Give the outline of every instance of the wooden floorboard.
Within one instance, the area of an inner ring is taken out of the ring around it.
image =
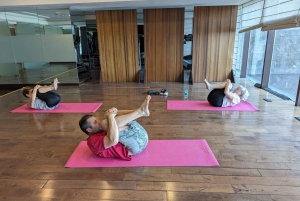
[[[63,168],[66,162],[80,141],[85,140],[87,136],[79,129],[78,121],[84,114],[18,114],[9,112],[26,103],[26,99],[17,91],[3,96],[7,91],[1,92],[0,106],[0,200],[11,201],[70,201],[103,200],[107,201],[118,200],[141,200],[188,201],[192,200],[257,201],[289,201],[300,200],[300,122],[293,118],[300,115],[300,108],[294,106],[294,102],[281,99],[263,90],[254,87],[254,83],[246,79],[237,78],[235,83],[246,85],[250,93],[249,101],[260,109],[256,112],[220,111],[178,111],[166,110],[166,100],[184,100],[184,88],[189,88],[189,100],[205,100],[209,92],[205,88],[204,83],[195,83],[191,85],[179,83],[101,83],[93,81],[84,83],[79,86],[59,86],[57,92],[61,94],[63,102],[102,102],[103,104],[95,113],[96,118],[102,118],[105,111],[113,106],[119,109],[134,109],[140,106],[144,99],[148,90],[156,90],[167,89],[169,93],[168,97],[152,95],[149,108],[151,113],[150,117],[137,119],[139,123],[147,130],[150,140],[188,139],[205,139],[220,163],[220,167],[153,167],[103,168]],[[273,102],[266,102],[262,98],[270,98]]]

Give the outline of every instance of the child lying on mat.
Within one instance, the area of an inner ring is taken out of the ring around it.
[[[59,102],[61,101],[61,97],[58,93],[52,92],[52,90],[57,90],[58,86],[58,80],[59,79],[55,78],[52,84],[47,86],[43,86],[37,85],[34,88],[30,87],[23,87],[22,89],[22,93],[25,97],[29,99],[29,101],[27,104],[28,107],[33,109],[50,110],[51,110],[57,107]]]
[[[151,115],[148,108],[151,97],[152,96],[148,95],[145,100],[139,108],[135,110],[118,110],[114,107],[106,111],[104,120],[98,121],[94,116],[90,115],[86,115],[81,118],[79,122],[79,125],[82,131],[88,135],[87,144],[92,152],[101,157],[107,158],[108,157],[114,157],[125,160],[131,160],[131,156],[139,153],[144,150],[148,143],[148,135],[145,129],[139,124],[135,120],[140,117],[145,117]]]
[[[204,82],[206,86],[206,89],[211,90],[212,90],[209,94],[207,98],[208,102],[213,106],[218,107],[224,107],[233,106],[237,104],[242,100],[246,100],[248,98],[249,94],[248,90],[244,87],[241,85],[232,91],[230,91],[232,88],[232,84],[230,79],[228,79],[223,82],[215,84],[210,84],[205,78]]]

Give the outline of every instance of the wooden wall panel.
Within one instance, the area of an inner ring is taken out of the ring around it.
[[[147,9],[143,11],[144,15],[144,35],[145,57],[145,67],[146,81],[156,81],[160,82],[179,81],[182,79],[181,75],[183,68],[183,46],[184,24],[184,8],[177,8],[175,9]]]
[[[183,38],[184,34],[182,31],[182,27],[184,27],[184,16],[184,12],[181,11],[183,10],[176,9],[176,10],[171,11],[169,16],[170,22],[169,36],[174,35],[174,37],[169,37],[169,41],[167,42],[170,44],[174,44],[179,42],[180,38]],[[174,68],[167,68],[171,71],[172,70],[173,72],[168,74],[173,77],[168,77],[168,81],[182,81],[183,57],[182,59],[183,51],[183,45],[181,46],[177,45],[175,49],[174,54],[172,52],[173,47],[169,47],[170,50],[167,52],[170,52],[168,57],[168,61],[171,61],[171,64],[167,66],[174,66]],[[175,26],[175,31],[171,31],[173,26]]]
[[[213,6],[211,7],[195,7],[194,10],[193,37],[193,60],[192,69],[194,82],[203,82],[204,78],[206,78],[210,81],[223,81],[227,78],[229,78],[231,70],[234,50],[234,42],[237,11],[237,6]]]
[[[138,49],[137,21],[137,17],[136,10],[131,10],[123,13],[124,31],[126,35],[125,46],[125,52],[127,56],[125,59],[127,70],[127,82],[133,82],[138,80],[137,71],[138,65],[139,65],[138,60]],[[129,66],[136,66],[137,68],[132,68]],[[136,49],[136,52],[131,50]]]
[[[124,45],[125,40],[123,28],[122,15],[122,10],[121,12],[114,10],[115,11],[111,11],[112,27],[113,32],[112,35],[114,36],[113,41],[113,45],[114,49],[113,54],[115,65],[116,82],[126,82],[126,66],[124,65],[125,61],[125,43]]]
[[[176,22],[176,16],[177,18],[176,12],[170,12],[169,15],[169,20],[170,18],[169,25],[169,29],[167,34],[169,35],[169,38],[166,40],[168,44],[171,44],[176,43],[176,31],[177,33],[176,27],[177,29]],[[171,72],[175,69],[169,68],[167,68],[167,80],[170,81],[176,81],[176,74]],[[167,57],[167,62],[166,66],[176,66],[177,59],[176,57],[170,58],[172,57]],[[168,46],[167,49],[168,54],[172,55],[176,55],[176,49]]]
[[[130,82],[137,81],[138,67],[138,47],[137,43],[138,39],[137,26],[137,17],[136,10],[116,10],[112,11],[96,11],[97,27],[98,36],[99,40],[99,45],[102,76],[102,82]]]
[[[96,11],[96,16],[97,22],[99,21],[103,22],[103,23],[97,23],[97,32],[98,40],[99,52],[101,52],[101,54],[99,55],[101,63],[102,68],[101,71],[102,77],[100,74],[102,82],[107,82],[108,78],[107,77],[108,74],[106,66],[107,66],[106,53],[105,49],[106,45],[105,42],[106,42],[104,34],[101,33],[104,33],[104,18],[104,14],[102,13],[97,13]]]
[[[166,57],[163,57],[163,52],[166,52],[166,48],[164,45],[164,39],[165,41],[164,34],[165,34],[164,25],[163,21],[167,20],[163,18],[163,9],[156,9],[156,15],[152,17],[154,17],[156,22],[155,25],[156,34],[155,32],[156,39],[155,42],[155,46],[154,46],[156,54],[155,67],[156,65],[156,72],[155,70],[156,76],[155,74],[156,80],[154,81],[166,81],[165,74],[166,76],[165,70],[166,69],[161,66],[164,66],[164,61],[166,61]],[[145,57],[147,58],[147,54]]]
[[[107,37],[105,38],[106,42],[106,46],[105,47],[107,64],[106,68],[108,69],[108,73],[107,78],[108,76],[108,82],[116,82],[116,71],[114,53],[114,44],[113,42],[114,38],[112,37]],[[104,11],[104,20],[105,24],[104,31],[105,36],[111,36],[113,35],[112,22],[112,15],[110,11],[106,11],[105,13]]]
[[[231,18],[229,36],[228,45],[228,49],[233,51],[227,51],[227,58],[231,58],[232,59],[228,59],[227,62],[226,66],[230,66],[232,68],[226,68],[225,74],[229,77],[232,75],[233,56],[234,52],[234,47],[236,32],[237,14],[238,11],[237,7],[233,7],[235,8],[231,9]]]
[[[208,32],[208,23],[206,23],[208,20],[208,9],[207,7],[205,8],[200,10],[195,8],[194,11],[193,33],[193,58],[192,62],[193,69],[192,67],[193,77],[193,82],[197,82],[202,79],[206,76],[206,70],[207,62],[206,57],[207,53],[207,49],[208,34],[204,34]]]
[[[155,16],[156,14],[156,10],[152,9],[153,10],[145,10],[143,11],[144,19],[144,42],[145,62],[145,81],[151,81],[156,80],[156,45],[155,41],[156,37],[155,35],[156,31],[155,20],[150,16]]]

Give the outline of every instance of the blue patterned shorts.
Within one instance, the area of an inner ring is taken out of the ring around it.
[[[144,150],[146,147],[148,143],[148,135],[146,131],[140,124],[135,121],[133,121],[127,124],[128,128],[124,130],[119,133],[119,142],[120,142],[133,154],[137,154]]]

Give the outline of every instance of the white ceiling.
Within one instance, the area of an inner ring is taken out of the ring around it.
[[[26,9],[50,9],[52,10],[69,8],[71,15],[87,15],[94,14],[96,10],[110,10],[133,9],[137,9],[138,11],[142,11],[142,9],[161,8],[169,8],[184,7],[187,9],[193,10],[193,6],[209,6],[232,5],[240,5],[251,0],[85,0],[87,1],[81,0],[0,0],[0,9],[4,7],[6,11],[22,10]]]
[[[70,15],[72,23],[78,26],[84,26],[87,24],[95,24],[95,10],[114,10],[133,9],[137,9],[138,15],[138,24],[142,19],[142,9],[161,8],[185,8],[186,15],[191,12],[191,17],[194,6],[213,6],[236,5],[240,5],[251,0],[84,0],[12,0],[0,0],[0,21],[6,18],[10,25],[19,22],[52,25],[70,24]],[[1,13],[1,11],[5,11],[5,14]]]

